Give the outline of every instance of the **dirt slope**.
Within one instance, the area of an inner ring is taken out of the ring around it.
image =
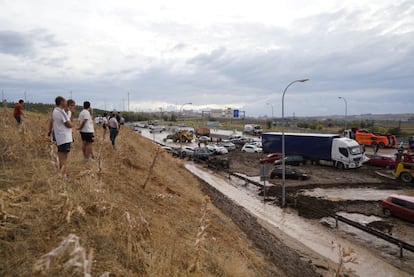
[[[47,131],[47,116],[27,112],[24,128],[18,130],[12,117],[12,110],[1,109],[0,117],[0,276],[35,276],[43,273],[47,276],[84,276],[85,271],[94,276],[125,276],[284,276],[246,237],[244,233],[227,217],[214,207],[200,190],[198,181],[185,170],[181,161],[174,159],[164,152],[157,153],[156,146],[125,128],[121,130],[118,140],[118,149],[113,152],[108,139],[102,140],[102,129],[98,127],[95,145],[96,162],[86,162],[82,160],[80,135],[74,130],[75,140],[68,162],[68,178],[62,178],[56,167],[56,148],[45,135]],[[156,155],[155,167],[151,168],[152,161]],[[143,185],[149,175],[148,181],[144,190]]]

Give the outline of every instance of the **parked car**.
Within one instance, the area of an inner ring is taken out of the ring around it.
[[[262,142],[257,140],[252,140],[248,142],[248,144],[255,145],[261,148],[262,148]]]
[[[134,124],[134,127],[145,128],[149,127],[148,126],[147,123],[143,122],[138,122]]]
[[[246,143],[249,141],[245,138],[241,137],[238,138],[230,138],[230,141],[234,144],[239,147],[241,147]]]
[[[173,148],[169,146],[161,146],[161,148],[165,150],[167,152],[175,157],[179,156],[179,152],[178,150]]]
[[[184,157],[192,157],[194,153],[195,149],[193,147],[187,146],[183,146],[181,149],[181,156]]]
[[[276,159],[277,160],[281,159],[282,155],[282,153],[275,152],[270,154],[269,154],[265,157],[260,159],[259,162],[262,163],[274,163]]]
[[[203,143],[211,142],[210,141],[210,137],[206,136],[202,136],[198,137],[198,142]]]
[[[230,167],[230,163],[228,159],[226,158],[220,158],[216,156],[217,157],[209,158],[207,161],[207,165],[210,169],[211,168],[218,170],[229,169]]]
[[[414,223],[414,197],[410,196],[402,195],[391,195],[381,202],[383,213],[386,217],[391,216],[391,215]]]
[[[252,153],[260,153],[262,152],[262,148],[252,144],[246,144],[242,147],[241,151],[243,152]]]
[[[285,168],[285,178],[288,179],[305,180],[309,179],[309,175],[305,173],[295,170],[289,168]],[[276,167],[271,172],[270,177],[271,179],[278,178],[282,178],[283,170],[282,168]]]
[[[366,164],[374,166],[383,167],[388,169],[392,169],[395,168],[395,162],[396,164],[395,157],[395,156],[376,155],[371,155],[367,158],[370,158],[364,163]]]
[[[221,142],[217,145],[225,147],[227,150],[231,151],[236,149],[236,145],[230,141],[223,141]]]
[[[287,165],[291,165],[298,166],[302,164],[305,164],[306,161],[302,156],[298,155],[290,155],[285,157],[285,164]],[[274,165],[281,165],[282,163],[282,158],[281,158],[274,161]]]
[[[225,147],[217,145],[218,144],[209,144],[206,146],[209,151],[213,154],[220,155],[229,153],[228,152],[228,151]]]
[[[166,129],[162,126],[152,126],[150,129],[150,133],[160,133]]]
[[[193,155],[194,156],[192,156],[195,161],[201,160],[205,161],[209,159],[209,157],[211,154],[209,150],[207,148],[203,147],[201,148],[195,148]]]

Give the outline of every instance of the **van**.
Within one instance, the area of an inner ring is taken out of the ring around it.
[[[160,133],[165,130],[163,126],[152,126],[150,129],[150,133]]]
[[[381,202],[383,213],[386,217],[393,216],[412,222],[414,222],[414,197],[410,196],[402,195],[391,195]]]

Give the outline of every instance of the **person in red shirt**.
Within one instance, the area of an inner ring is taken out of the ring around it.
[[[16,120],[18,126],[20,126],[21,125],[23,121],[23,116],[24,102],[21,98],[18,103],[15,106],[13,115]]]

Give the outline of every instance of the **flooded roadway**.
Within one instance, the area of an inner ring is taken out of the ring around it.
[[[380,190],[372,188],[313,188],[315,189],[300,190],[299,193],[307,196],[320,198],[325,199],[332,201],[358,200],[371,201],[375,201],[384,199],[393,194],[400,194],[414,196],[414,189],[390,190]]]
[[[338,254],[338,249],[332,246],[332,242],[347,248],[352,248],[357,259],[358,264],[349,263],[344,265],[346,268],[354,270],[357,275],[362,276],[411,276],[411,275],[391,265],[381,258],[362,246],[340,237],[331,230],[327,229],[313,221],[302,218],[296,215],[296,211],[288,209],[281,209],[273,205],[265,204],[257,197],[242,187],[234,185],[230,181],[199,168],[194,165],[188,163],[184,166],[191,172],[208,183],[237,204],[243,207],[258,219],[262,226],[270,231],[280,231],[294,240],[298,241],[305,246],[300,249],[295,249],[299,252],[303,252],[306,247],[313,251],[330,260],[337,263],[339,259]]]

